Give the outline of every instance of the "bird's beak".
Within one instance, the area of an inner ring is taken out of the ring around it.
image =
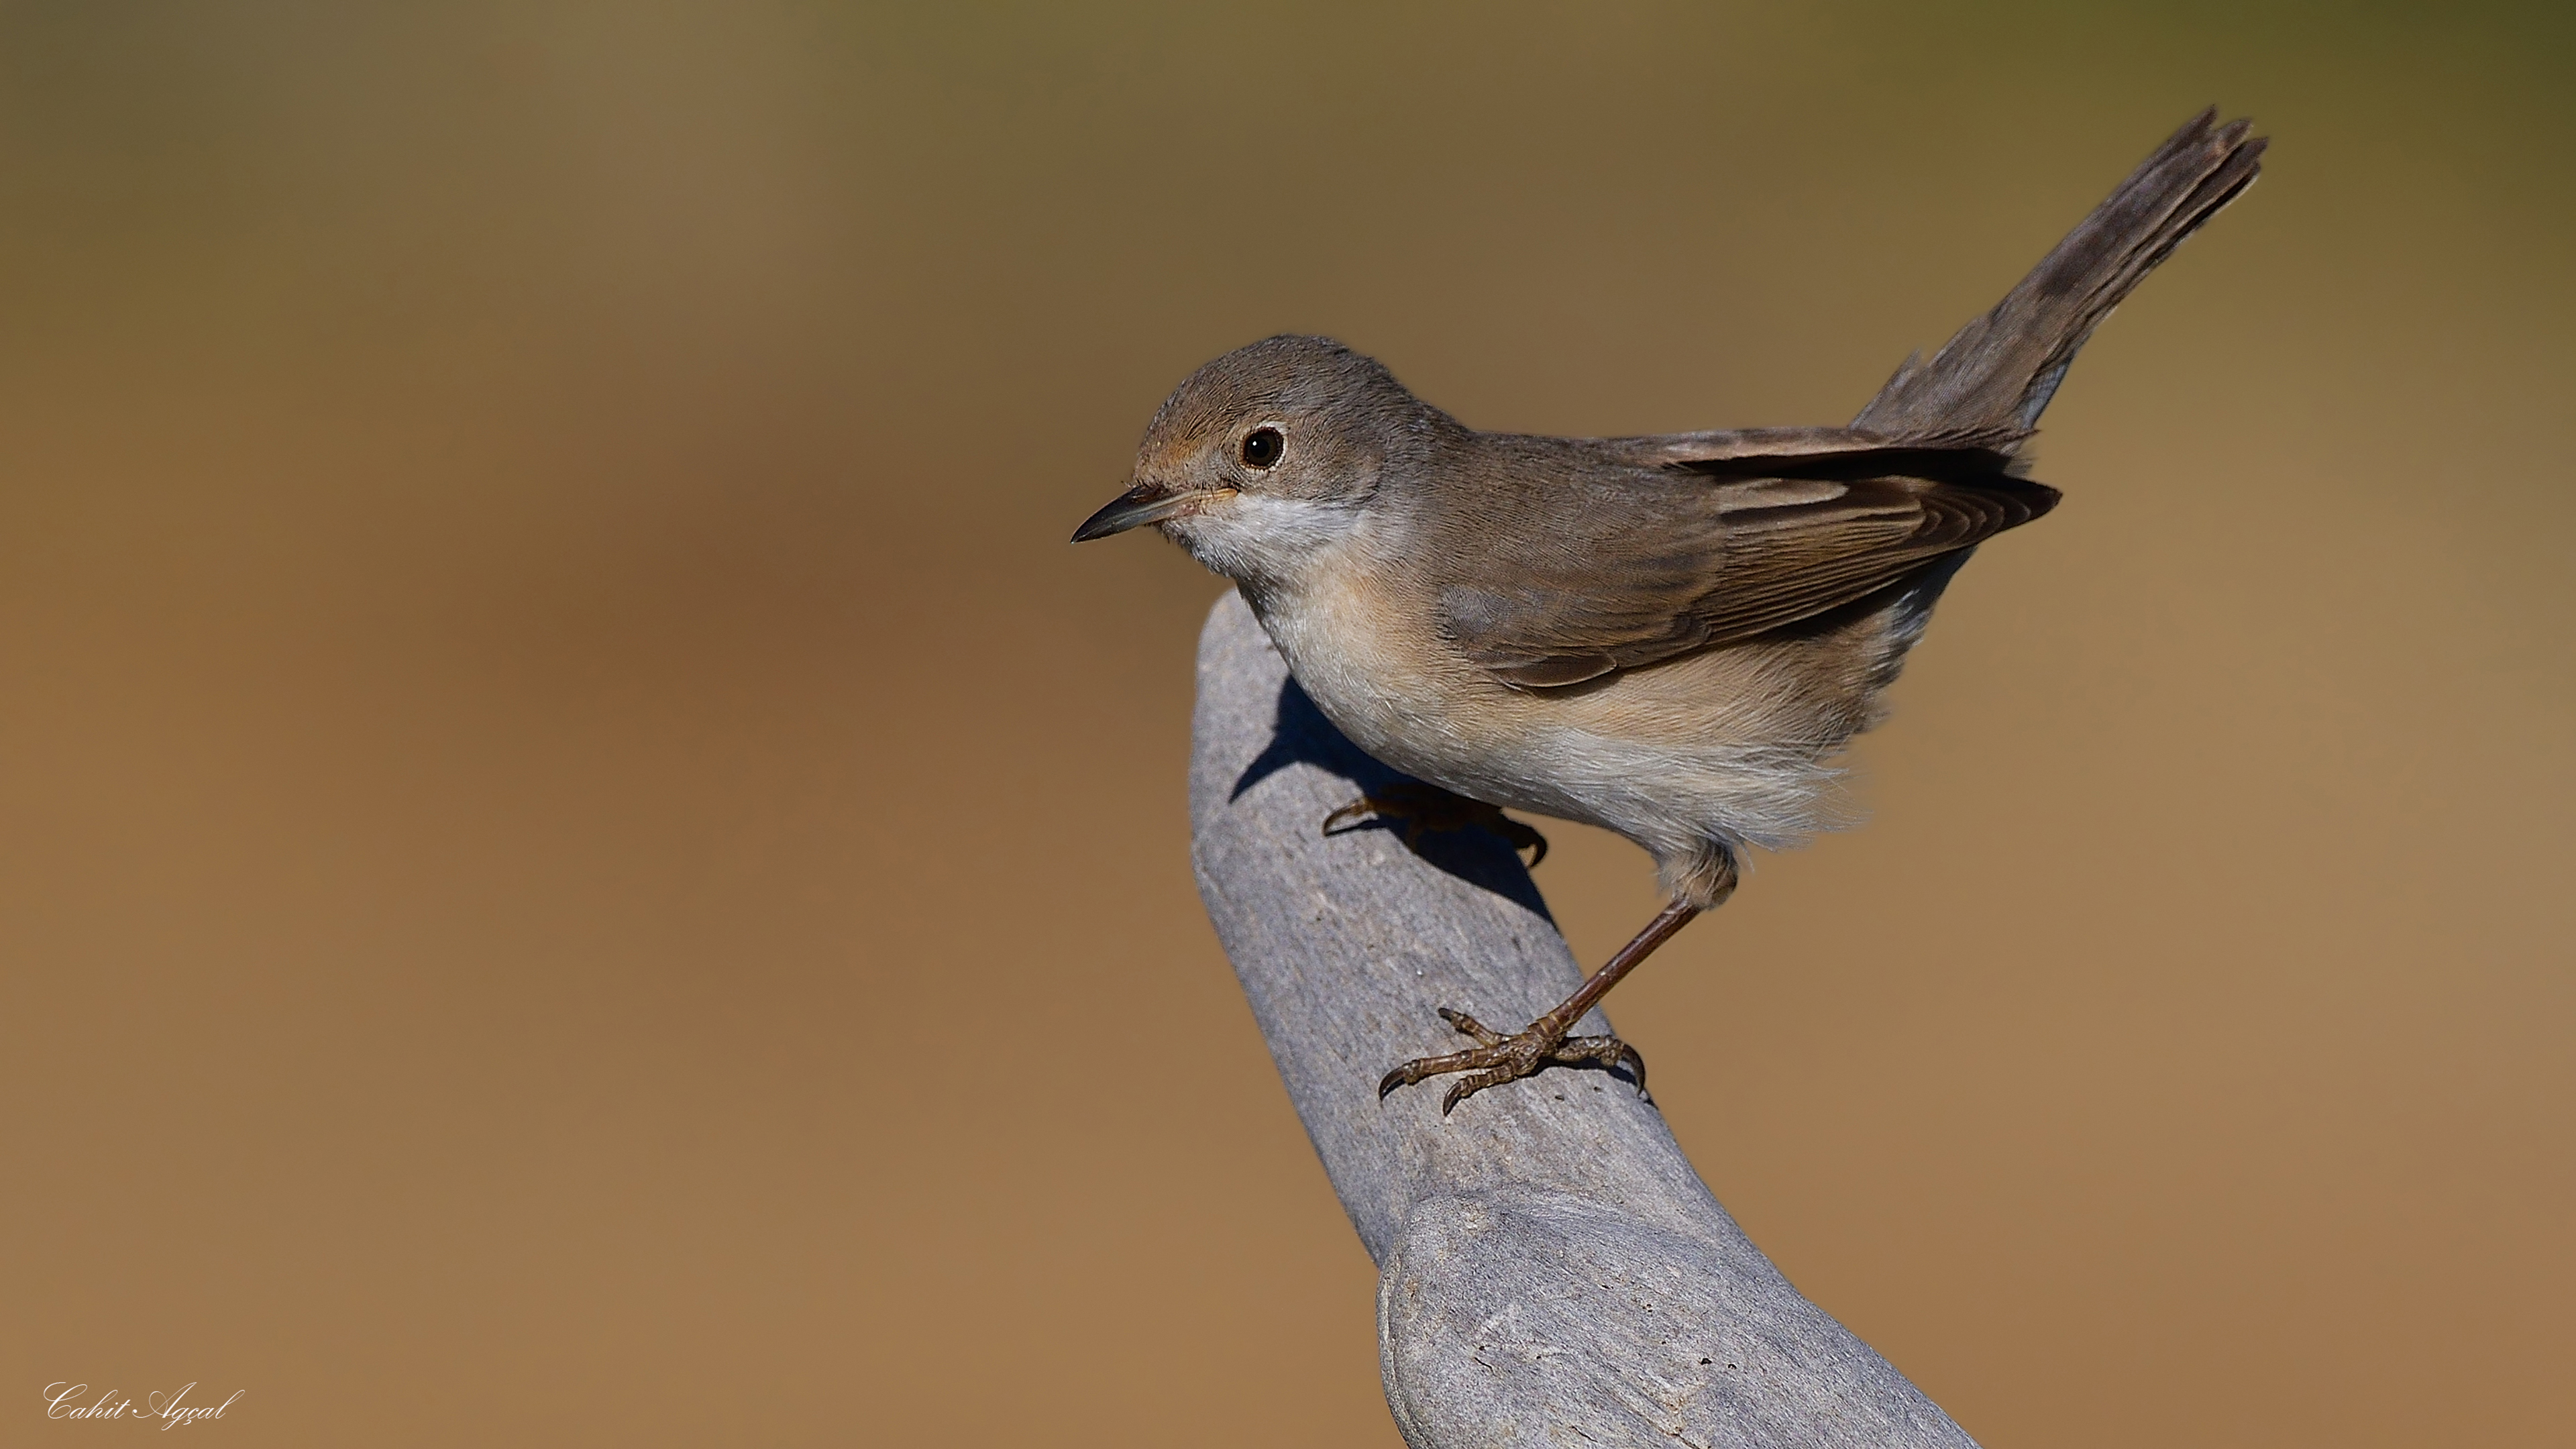
[[[1148,483],[1138,483],[1085,520],[1074,533],[1071,540],[1077,543],[1102,538],[1197,511],[1204,505],[1232,495],[1233,489],[1167,491]]]

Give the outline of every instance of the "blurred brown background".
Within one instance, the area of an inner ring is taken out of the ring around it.
[[[1069,549],[1164,392],[1205,357],[1278,329],[1339,334],[1475,425],[1586,434],[1843,420],[1900,360],[1989,304],[2172,126],[2214,98],[2277,137],[2267,178],[2106,326],[2058,399],[2037,457],[2067,505],[1966,571],[1859,767],[1869,826],[1781,858],[1619,995],[1676,1132],[1759,1244],[1990,1446],[2535,1443],[2560,1424],[2576,1269],[2570,562],[2576,32],[2564,8],[2126,5],[870,9],[809,4],[155,5],[85,2],[0,7],[0,999],[8,1028],[0,1438],[35,1445],[111,1431],[43,1420],[44,1384],[245,1395],[210,1433],[253,1444],[1394,1443],[1373,1357],[1372,1274],[1309,1153],[1192,894],[1182,806],[1191,641],[1218,584],[1152,538]],[[1562,826],[1540,881],[1591,961],[1655,905],[1641,853]]]

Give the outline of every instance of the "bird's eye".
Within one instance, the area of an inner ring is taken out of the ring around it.
[[[1279,462],[1285,443],[1278,428],[1262,427],[1254,430],[1243,441],[1241,455],[1243,462],[1252,468],[1267,469]]]

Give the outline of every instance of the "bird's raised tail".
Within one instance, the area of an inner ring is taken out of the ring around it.
[[[2124,297],[2181,243],[2254,181],[2267,140],[2249,135],[2249,119],[2219,127],[2214,106],[2180,128],[1989,312],[1963,327],[1927,362],[1911,357],[1853,422],[1856,428],[1895,437],[1985,429],[2027,430],[2033,427],[2081,346]]]

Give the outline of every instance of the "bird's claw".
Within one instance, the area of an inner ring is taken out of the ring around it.
[[[1402,780],[1390,783],[1332,811],[1322,823],[1322,834],[1332,835],[1338,827],[1375,816],[1390,822],[1401,821],[1405,846],[1415,848],[1425,833],[1482,828],[1502,838],[1516,851],[1531,850],[1530,868],[1535,868],[1547,855],[1548,843],[1540,831],[1505,814],[1499,807],[1472,800],[1418,781]]]
[[[1467,1073],[1445,1093],[1440,1109],[1444,1118],[1461,1102],[1484,1089],[1535,1074],[1549,1066],[1590,1066],[1606,1069],[1627,1068],[1641,1098],[1646,1098],[1645,1067],[1640,1053],[1616,1036],[1567,1036],[1564,1028],[1544,1019],[1509,1037],[1483,1025],[1470,1015],[1444,1007],[1438,1013],[1459,1033],[1473,1038],[1479,1045],[1464,1051],[1408,1061],[1384,1075],[1377,1091],[1382,1101],[1399,1087],[1416,1084],[1433,1076],[1455,1072]]]

